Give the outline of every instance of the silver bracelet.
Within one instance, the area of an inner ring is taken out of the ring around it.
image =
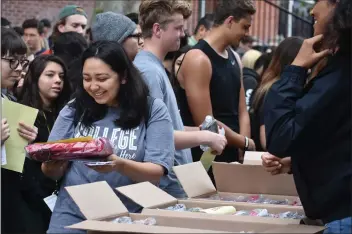
[[[243,136],[245,137],[245,142],[244,151],[247,151],[249,147],[249,138],[247,136]]]

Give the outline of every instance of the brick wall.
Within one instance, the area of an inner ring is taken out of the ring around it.
[[[261,41],[268,42],[268,40],[273,38],[277,36],[278,31],[279,17],[279,10],[272,6],[261,0],[256,0],[255,3],[257,11],[253,18],[252,25],[249,34],[255,37]],[[206,13],[212,13],[216,6],[216,0],[206,0]],[[277,4],[282,0],[269,0]]]
[[[87,12],[89,19],[91,19],[95,6],[95,0],[78,0],[74,1],[58,0],[1,0],[1,16],[7,18],[11,22],[13,26],[21,26],[24,20],[32,18],[42,19],[45,18],[49,19],[53,24],[57,21],[57,17],[61,8],[69,4],[74,4],[82,7]]]

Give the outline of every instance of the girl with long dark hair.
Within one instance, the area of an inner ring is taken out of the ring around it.
[[[276,50],[274,54],[270,64],[265,72],[259,85],[254,92],[252,99],[251,106],[249,112],[251,116],[252,137],[255,142],[257,151],[265,151],[266,149],[265,128],[264,124],[263,107],[263,102],[266,95],[270,88],[274,83],[280,79],[280,75],[286,66],[292,63],[296,56],[303,42],[303,39],[298,37],[290,37],[282,41]]]
[[[352,0],[328,0],[326,1],[318,1],[312,10],[312,14],[315,19],[314,30],[316,36],[305,40],[298,54],[290,66],[285,67],[279,81],[273,84],[264,101],[264,122],[265,126],[268,152],[273,155],[266,154],[262,156],[264,166],[274,174],[292,170],[298,192],[307,217],[318,221],[327,227],[324,233],[351,233],[351,181],[352,177],[351,154],[351,55]],[[307,76],[307,70],[312,68],[311,76]],[[288,160],[284,157],[292,156]]]
[[[71,230],[64,228],[85,219],[77,206],[63,187],[101,181],[106,181],[113,188],[123,186],[142,181],[149,181],[158,183],[162,176],[167,174],[173,164],[174,144],[172,123],[165,104],[160,100],[148,97],[149,91],[140,74],[128,58],[122,46],[116,42],[99,41],[93,43],[83,54],[82,58],[83,72],[83,79],[79,86],[74,98],[60,113],[49,138],[49,141],[82,136],[102,137],[109,138],[115,153],[107,158],[113,165],[87,167],[83,162],[50,162],[41,164],[44,173],[54,179],[58,179],[64,176],[56,205],[51,220],[48,233],[77,233],[77,230]],[[126,198],[121,196],[120,198],[131,213],[141,209]]]
[[[53,55],[42,55],[35,58],[31,63],[27,72],[21,92],[19,95],[19,102],[25,105],[38,109],[39,111],[35,124],[38,130],[38,134],[36,138],[33,142],[46,142],[59,112],[63,107],[67,103],[70,91],[66,66],[61,59]],[[57,182],[46,177],[41,170],[41,163],[26,158],[23,171],[22,180],[22,191],[23,197],[31,211],[30,217],[26,216],[36,224],[30,226],[30,233],[46,233],[52,213],[45,203],[43,199],[49,196],[55,191]]]

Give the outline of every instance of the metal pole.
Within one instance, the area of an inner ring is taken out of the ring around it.
[[[289,1],[288,5],[289,3],[288,9],[289,13],[288,14],[287,31],[287,37],[291,37],[292,35],[292,26],[293,28],[292,21],[292,16],[293,10],[294,0],[289,0]]]
[[[200,4],[201,2],[201,18],[205,16],[206,8],[206,4],[205,0],[201,0]]]

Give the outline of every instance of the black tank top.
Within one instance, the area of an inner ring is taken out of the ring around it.
[[[228,55],[228,59],[221,57],[205,40],[201,40],[192,48],[201,50],[210,60],[212,68],[212,74],[209,88],[213,114],[215,118],[225,124],[235,132],[239,132],[239,117],[238,112],[240,88],[241,87],[240,76],[241,72],[235,56],[231,50],[227,48]],[[185,126],[195,126],[192,116],[190,112],[184,88],[179,88],[178,93],[178,100],[181,116]],[[229,162],[238,161],[238,149],[232,146],[227,146],[220,157],[216,157],[216,161]],[[203,153],[198,146],[192,150],[193,161],[198,161]]]

